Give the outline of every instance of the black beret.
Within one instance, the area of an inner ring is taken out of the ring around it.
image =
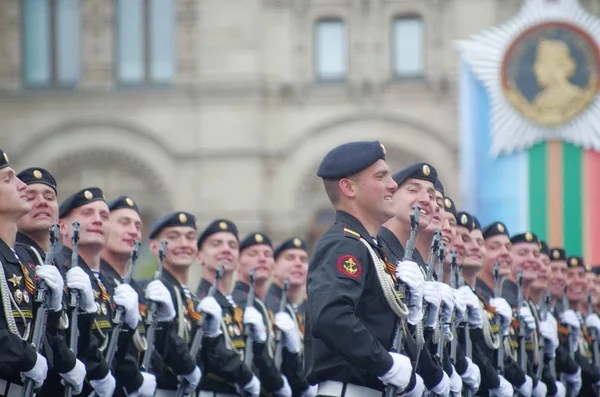
[[[16,175],[21,181],[28,185],[33,184],[41,183],[46,185],[53,189],[56,194],[57,190],[57,184],[55,179],[51,173],[47,170],[39,167],[33,167],[22,170]]]
[[[550,250],[548,244],[544,241],[540,240],[540,247],[541,245],[540,252],[542,254],[544,254],[550,257]]]
[[[265,244],[272,248],[272,243],[269,237],[262,233],[258,232],[254,232],[245,237],[240,243],[239,250],[240,252],[249,247],[256,245],[260,245]]]
[[[89,187],[91,188],[84,189],[70,196],[61,203],[59,209],[59,219],[66,217],[72,210],[83,206],[92,202],[98,201],[102,201],[106,202],[105,198],[101,189],[96,187]]]
[[[567,261],[567,255],[565,249],[561,248],[552,248],[551,251],[551,256],[550,254],[551,261]]]
[[[582,257],[576,256],[572,256],[568,258],[567,263],[568,267],[570,268],[583,267],[585,270],[586,268]]]
[[[326,179],[340,179],[349,177],[367,168],[380,159],[385,159],[386,151],[384,146],[378,141],[362,141],[358,142],[350,142],[339,146],[331,150],[323,159],[317,171],[317,176]]]
[[[8,166],[9,166],[9,160],[7,155],[1,148],[0,150],[0,169],[4,168]]]
[[[135,211],[135,212],[139,214],[139,209],[137,205],[133,199],[127,196],[121,196],[108,203],[109,210],[112,211],[120,209],[131,209]]]
[[[211,222],[204,230],[200,235],[197,242],[199,250],[205,240],[212,235],[221,232],[228,232],[234,235],[239,242],[239,233],[236,225],[232,221],[224,219],[218,219]]]
[[[530,232],[525,232],[527,233],[523,233],[511,236],[510,240],[512,244],[525,243],[533,243],[539,246],[540,242],[539,243],[539,238],[534,234]]]
[[[599,274],[600,276],[600,265],[593,265],[592,268],[592,273],[593,273],[598,276]]]
[[[509,234],[508,230],[505,225],[501,222],[493,222],[484,229],[482,233],[484,238],[485,239],[493,237],[497,235],[505,235],[509,238]]]
[[[307,246],[306,242],[302,239],[298,237],[293,237],[281,243],[274,251],[274,255],[275,259],[284,251],[288,249],[301,249],[307,252]]]
[[[462,211],[461,211],[456,214],[457,220],[457,226],[466,227],[469,231],[469,232],[473,230],[474,222],[473,223],[473,218],[469,213]]]
[[[473,217],[473,230],[481,230],[481,225],[478,219],[474,216]]]
[[[184,226],[191,227],[196,231],[196,221],[194,215],[187,212],[173,212],[161,218],[152,224],[149,235],[150,240],[157,237],[160,232],[164,229],[170,227],[177,227]]]
[[[448,197],[445,197],[444,199],[444,203],[445,211],[452,213],[456,218],[457,213],[456,212],[456,207],[452,199]]]
[[[444,188],[444,187],[439,178],[435,181],[434,185],[435,189],[441,193],[443,197],[445,195]]]
[[[392,177],[396,183],[400,186],[409,179],[416,179],[428,181],[434,184],[437,180],[437,172],[434,167],[429,164],[425,163],[415,163],[401,170],[394,173]]]

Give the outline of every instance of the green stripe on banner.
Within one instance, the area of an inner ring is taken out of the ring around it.
[[[582,184],[582,153],[581,149],[569,143],[563,143],[563,150],[564,178],[563,184],[564,198],[563,204],[564,206],[564,244],[568,255],[582,255],[583,244],[582,241],[583,230],[582,213],[582,199],[583,195]]]
[[[548,225],[547,218],[547,143],[540,143],[529,149],[528,157],[529,167],[529,203],[529,230],[536,234],[539,238],[545,241],[547,240],[547,229]]]

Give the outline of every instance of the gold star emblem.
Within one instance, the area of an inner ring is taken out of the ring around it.
[[[36,169],[36,170],[33,171],[33,175],[36,179],[40,179],[42,178],[42,174],[41,171],[40,171]]]
[[[222,230],[227,230],[228,228],[228,226],[226,222],[222,221],[219,224],[219,228]]]
[[[225,317],[224,315],[223,319],[226,324],[228,324],[232,322],[232,318],[231,315],[227,314],[225,314]]]
[[[430,167],[427,165],[423,165],[422,170],[422,171],[425,176],[429,176],[431,172]]]
[[[451,208],[452,206],[452,205],[451,201],[447,198],[444,199],[446,200],[444,200],[446,208]]]
[[[503,225],[502,224],[498,224],[497,226],[497,230],[502,233],[506,232],[505,231],[505,229]]]
[[[468,222],[468,218],[466,214],[462,214],[461,219],[461,224],[463,225],[467,225]]]
[[[554,259],[559,259],[560,257],[560,253],[559,251],[555,249],[555,251],[554,249],[552,255]]]
[[[131,207],[135,206],[134,205],[134,201],[130,198],[128,196],[125,200],[128,206],[129,205]]]
[[[526,241],[531,242],[533,239],[533,237],[531,233],[529,232],[528,231],[525,235],[525,237]]]
[[[384,156],[385,155],[387,154],[385,146],[382,144],[380,144],[381,147],[383,151]]]
[[[8,163],[9,163],[9,159],[6,153],[3,153],[5,162]]]
[[[14,274],[13,274],[11,278],[7,280],[10,281],[13,285],[13,287],[17,287],[21,282],[22,276],[18,276]]]
[[[187,217],[184,213],[180,213],[179,215],[179,219],[180,223],[185,224],[187,221]]]
[[[294,246],[298,248],[301,247],[302,243],[300,239],[296,237],[296,238],[293,239],[293,242]]]
[[[84,196],[87,200],[91,200],[93,198],[93,194],[88,190],[84,191]]]
[[[258,243],[262,243],[264,240],[263,236],[261,234],[257,233],[256,235],[255,233],[255,241]]]
[[[591,272],[591,270],[592,270],[590,265],[588,264],[589,265],[585,265],[585,269],[587,272]]]
[[[571,258],[570,263],[572,267],[573,265],[573,267],[578,265],[578,261],[577,258]]]

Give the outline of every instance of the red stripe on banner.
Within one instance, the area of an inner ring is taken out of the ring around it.
[[[598,243],[600,235],[600,153],[590,150],[585,150],[583,158],[583,191],[582,204],[583,210],[584,246],[585,262],[592,265],[596,265],[600,264],[600,244]]]

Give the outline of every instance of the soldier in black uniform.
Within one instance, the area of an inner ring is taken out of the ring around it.
[[[49,363],[55,366],[54,370],[63,374],[63,378],[74,386],[78,392],[81,388],[85,372],[82,364],[68,350],[58,330],[62,309],[63,278],[54,266],[40,266],[37,275],[34,269],[21,260],[13,249],[16,239],[17,221],[31,210],[31,206],[28,202],[26,192],[27,185],[18,179],[9,164],[8,156],[0,149],[0,177],[3,182],[0,186],[0,296],[2,303],[2,313],[0,317],[0,396],[17,396],[21,395],[24,378],[32,380],[36,389],[40,389],[46,378]],[[48,314],[42,351],[48,358],[37,352],[30,343],[33,330],[35,312],[34,301],[36,290],[35,280],[43,279],[48,287]]]
[[[58,204],[56,198],[57,188],[55,179],[50,172],[42,168],[37,167],[26,169],[18,173],[17,177],[27,185],[26,191],[27,199],[32,209],[17,222],[18,229],[15,250],[19,259],[34,269],[44,264],[46,253],[50,248],[49,229],[58,219]],[[66,319],[64,310],[51,312],[50,316],[59,316],[58,320],[52,320],[49,324],[55,324],[59,327],[53,330],[55,336],[47,341],[53,352],[52,357],[53,359],[49,366],[48,376],[42,388],[37,393],[37,397],[52,396],[63,387],[61,381],[67,380],[74,388],[74,392],[79,392],[82,388],[86,373],[84,364],[76,358],[67,345],[64,334],[60,328],[65,328],[67,324]]]
[[[129,394],[139,390],[144,380],[127,353],[133,336],[133,332],[139,323],[140,316],[137,304],[137,293],[128,285],[122,285],[115,289],[112,299],[106,288],[107,283],[100,273],[101,252],[105,245],[108,234],[108,223],[109,211],[102,192],[99,188],[91,187],[80,191],[68,197],[59,207],[59,217],[60,231],[63,241],[63,248],[56,254],[55,261],[67,274],[66,279],[70,289],[74,285],[85,286],[81,293],[80,308],[85,314],[79,316],[79,357],[85,364],[88,371],[89,385],[84,386],[84,393],[94,392],[99,396],[112,396],[118,383],[119,388],[124,387]],[[124,329],[126,337],[119,340],[114,378],[102,355],[108,344],[112,329],[113,303],[124,307]],[[76,220],[80,225],[77,267],[72,267],[73,230],[72,225]],[[72,324],[69,332],[74,332]],[[91,329],[92,335],[87,334]]]
[[[409,238],[410,228],[410,222],[409,215],[414,205],[418,204],[421,209],[421,214],[417,241],[429,238],[429,242],[420,245],[425,252],[415,251],[414,260],[425,272],[428,266],[424,261],[423,257],[429,257],[433,232],[429,233],[428,228],[438,207],[436,202],[434,185],[437,178],[437,173],[434,167],[425,163],[415,163],[391,175],[398,186],[393,196],[394,206],[396,213],[395,217],[387,221],[380,229],[378,234],[385,248],[388,259],[393,263],[401,262],[405,252],[404,245]],[[440,283],[432,280],[425,283],[424,299],[428,306],[427,317],[424,321],[425,327],[425,335],[427,342],[420,354],[417,372],[423,379],[425,385],[428,390],[442,396],[448,395],[450,388],[450,378],[443,370],[440,363],[436,362],[431,355],[433,345],[430,341],[437,321],[441,298]],[[415,307],[409,316],[408,321],[411,333],[415,334],[416,324],[422,321],[418,318],[422,313],[422,308]],[[410,345],[411,340],[406,338],[407,350],[414,350]],[[416,359],[412,353],[410,359]]]
[[[260,382],[249,367],[243,363],[245,346],[243,317],[244,311],[235,302],[232,296],[234,274],[239,258],[239,242],[238,229],[234,223],[225,219],[217,219],[209,224],[199,237],[197,243],[199,261],[202,266],[202,279],[198,288],[198,297],[202,299],[201,305],[216,309],[213,316],[221,322],[214,327],[215,335],[221,335],[213,344],[210,350],[203,350],[201,358],[206,375],[202,380],[200,397],[224,397],[236,395],[242,387],[249,396],[259,396],[261,388]],[[217,270],[221,264],[224,268],[224,274],[213,297],[207,296],[208,291],[215,280]]]
[[[291,397],[292,391],[286,377],[281,375],[274,362],[275,344],[274,326],[276,322],[273,312],[269,310],[264,302],[268,286],[274,267],[273,250],[270,238],[262,233],[255,232],[250,234],[239,243],[238,280],[235,285],[232,296],[236,304],[244,310],[244,329],[250,329],[249,336],[252,340],[253,357],[245,357],[245,362],[255,368],[263,389],[263,395],[271,395]],[[295,325],[291,318],[288,316],[278,323],[278,329],[289,330],[284,340],[289,350],[298,353],[300,349],[300,338],[298,334],[293,332]],[[255,270],[254,293],[254,303],[252,307],[247,306],[248,294],[250,290],[250,274],[253,268]]]
[[[283,312],[292,318],[296,325],[295,330],[303,340],[304,330],[304,320],[306,312],[306,281],[308,266],[308,255],[306,242],[301,237],[293,237],[284,241],[274,249],[275,268],[272,282],[265,300],[267,307],[274,313],[279,313],[282,303],[284,283],[288,279],[288,289],[286,295],[286,304]],[[288,378],[294,397],[316,397],[317,389],[316,385],[309,385],[304,374],[303,356],[303,345],[298,353],[292,353],[284,345],[282,352],[281,372]]]
[[[305,364],[308,383],[318,385],[318,396],[360,397],[380,396],[386,384],[394,385],[407,396],[421,396],[425,388],[420,377],[413,375],[410,359],[405,355],[389,352],[400,315],[405,318],[408,310],[395,294],[383,294],[383,286],[394,288],[398,281],[407,285],[413,298],[409,304],[420,304],[422,298],[424,278],[416,262],[404,261],[397,267],[388,261],[384,269],[376,237],[379,227],[395,215],[392,196],[397,187],[385,161],[385,148],[379,141],[347,143],[334,148],[322,160],[317,173],[323,180],[326,192],[337,212],[335,222],[318,241],[309,265],[307,285],[307,311],[305,335]]]

